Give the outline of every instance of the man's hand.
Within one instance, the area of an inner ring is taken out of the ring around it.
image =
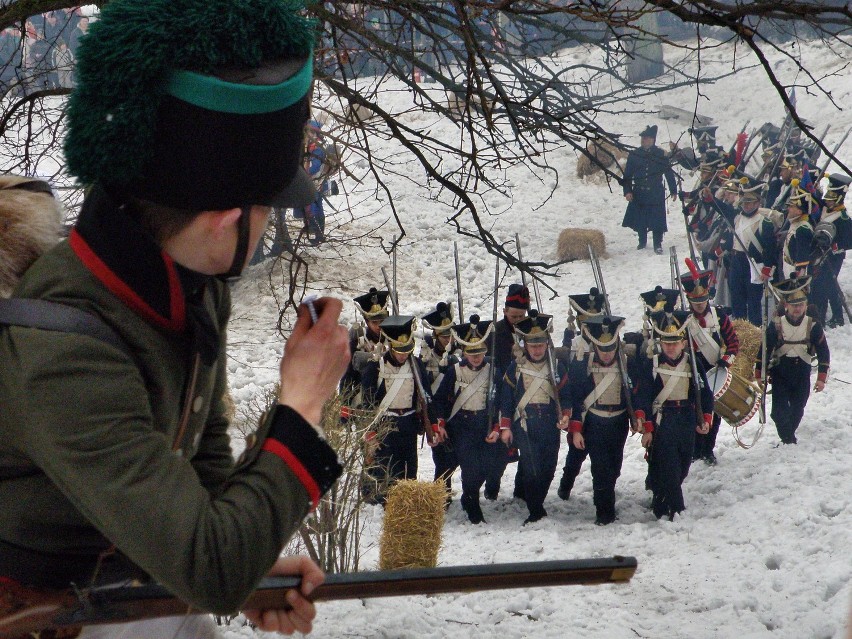
[[[671,201],[676,201],[678,198],[678,193],[676,192],[672,192],[670,196]]]
[[[289,590],[284,597],[291,610],[277,609],[255,609],[242,611],[247,619],[263,631],[290,635],[296,632],[306,634],[312,631],[312,622],[316,615],[315,605],[307,598],[324,580],[324,572],[307,556],[280,557],[269,571],[268,576],[301,576],[302,582],[299,590]]]
[[[317,322],[313,325],[307,306],[301,305],[298,309],[298,317],[291,334],[285,345],[285,353],[280,366],[281,389],[279,395],[279,403],[288,405],[314,426],[320,425],[322,406],[336,389],[350,359],[348,330],[337,322],[342,309],[342,301],[331,298],[321,298],[314,303],[318,316]]]
[[[585,450],[585,442],[582,433],[576,432],[572,433],[573,443],[574,447],[580,450]]]
[[[570,422],[570,414],[565,414],[558,420],[557,424],[557,428],[561,430],[565,430],[569,428]]]
[[[815,383],[814,387],[814,391],[817,392],[822,392],[825,388],[825,382],[821,380],[818,379]]]
[[[442,443],[446,441],[448,436],[447,432],[441,422],[431,425],[433,435],[432,439],[428,444],[433,447]]]
[[[706,434],[709,432],[711,424],[703,421],[702,423],[697,426],[696,427],[696,431],[700,434]]]
[[[504,429],[500,431],[500,440],[507,446],[512,443],[513,439],[512,431],[509,429]]]
[[[633,198],[633,194],[631,191],[630,193],[626,193],[624,196],[626,201],[628,202],[632,202]]]
[[[646,432],[642,434],[641,444],[643,448],[648,449],[652,442],[652,438],[653,436],[652,432]]]
[[[492,444],[497,442],[500,437],[500,430],[492,430],[485,439],[486,442]]]

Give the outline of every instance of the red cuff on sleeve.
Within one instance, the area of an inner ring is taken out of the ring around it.
[[[644,410],[638,409],[634,411],[634,414],[637,419],[645,420],[646,418]]]
[[[712,423],[712,414],[710,413],[705,413],[703,414],[704,422],[710,424]]]
[[[764,266],[761,270],[761,272],[764,276],[768,278],[771,277],[772,273],[772,267],[768,266]]]
[[[819,372],[817,376],[817,380],[822,382],[825,383],[827,379],[827,374],[823,372]]]
[[[642,432],[649,433],[653,433],[655,429],[655,427],[654,422],[649,420],[644,422],[644,431]]]
[[[583,426],[581,421],[577,420],[571,420],[569,423],[569,432],[574,433],[581,433]]]
[[[499,425],[500,430],[504,430],[512,428],[511,427],[511,423],[510,419],[506,417],[502,417],[500,420],[500,427]]]

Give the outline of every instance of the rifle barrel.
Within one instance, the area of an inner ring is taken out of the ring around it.
[[[446,567],[334,574],[327,575],[324,583],[315,589],[311,596],[312,601],[322,601],[462,592],[571,585],[592,585],[629,582],[638,566],[635,557],[614,556],[610,558],[601,558]],[[84,594],[82,599],[70,592],[58,593],[53,597],[0,619],[0,637],[15,637],[50,629],[108,623],[123,623],[142,619],[191,614],[204,614],[171,595],[166,589],[158,585],[95,588]],[[242,607],[249,609],[287,609],[286,592],[300,587],[301,579],[297,577],[273,577],[264,579]]]

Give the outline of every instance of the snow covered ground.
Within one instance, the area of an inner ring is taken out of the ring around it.
[[[628,585],[552,588],[326,603],[320,606],[313,637],[451,637],[718,638],[843,638],[850,601],[852,522],[852,442],[849,429],[852,422],[852,326],[827,331],[832,354],[832,373],[825,393],[811,395],[796,447],[780,447],[771,420],[759,442],[749,451],[738,447],[724,422],[717,443],[718,467],[695,463],[684,485],[687,511],[673,522],[655,520],[648,508],[651,495],[644,490],[645,464],[637,436],[629,439],[617,492],[620,521],[606,527],[595,527],[590,475],[587,463],[568,502],[557,499],[555,481],[546,505],[550,517],[524,528],[525,504],[510,497],[515,465],[508,468],[499,500],[482,504],[487,524],[471,526],[456,500],[447,513],[440,565],[632,555],[640,566]],[[603,229],[607,237],[607,256],[601,263],[614,313],[626,316],[628,330],[639,329],[642,309],[637,294],[669,281],[669,257],[635,250],[635,234],[619,226],[626,205],[617,187],[613,193],[601,182],[577,180],[573,151],[549,158],[559,170],[559,186],[551,199],[547,181],[538,184],[523,167],[510,171],[511,201],[490,201],[502,213],[486,220],[497,239],[508,242],[519,233],[527,260],[555,261],[558,231],[568,226]],[[423,179],[413,164],[407,174],[388,177],[408,234],[397,254],[401,312],[422,315],[441,300],[455,300],[453,241],[459,242],[465,310],[491,317],[494,260],[471,239],[459,236],[445,222],[451,211],[429,200],[411,184]],[[235,290],[235,308],[230,337],[230,380],[236,402],[245,402],[276,379],[282,344],[274,332],[278,309],[269,287],[268,263],[253,268]],[[727,147],[748,118],[753,126],[783,120],[783,108],[759,69],[750,68],[702,90],[698,110],[719,123],[718,140]],[[382,283],[379,267],[391,265],[375,239],[350,250],[332,242],[308,252],[311,287],[346,300]],[[602,118],[602,124],[638,145],[638,132],[648,124],[659,124],[658,145],[677,138],[691,123],[658,119],[659,100],[646,102],[645,113]],[[560,297],[543,301],[544,311],[555,315],[556,335],[565,327],[568,294],[585,292],[594,282],[588,261],[562,265],[551,282]],[[825,142],[830,149],[852,124],[852,113],[835,109],[826,98],[799,90],[798,110],[818,128],[833,123]],[[331,239],[357,235],[379,226],[390,215],[380,203],[367,199],[331,233]],[[382,509],[368,506],[363,568],[376,567]],[[688,251],[679,205],[673,205],[663,246],[676,245],[682,258]],[[847,105],[852,97],[852,77],[845,71],[824,81],[839,105]],[[806,46],[801,53],[818,74],[836,66],[837,59],[817,46]],[[701,56],[704,69],[730,67],[731,47],[722,47]],[[690,110],[696,102],[696,90],[684,88],[664,96],[663,102]],[[794,65],[776,55],[771,61],[777,73],[791,81]],[[420,452],[420,479],[431,479],[433,467],[428,448]],[[852,270],[847,266],[840,278],[848,297],[852,292]],[[387,100],[401,110],[406,93],[398,92]],[[252,631],[231,626],[227,636],[250,636]],[[847,164],[852,160],[852,141],[839,154]],[[757,417],[741,431],[749,439],[757,427]],[[520,278],[511,272],[503,281],[501,301],[507,284]],[[440,129],[453,136],[453,126],[423,122]],[[354,307],[347,302],[346,323],[355,320]],[[696,179],[683,172],[687,187]]]

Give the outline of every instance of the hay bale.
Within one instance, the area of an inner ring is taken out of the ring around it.
[[[449,110],[461,114],[467,111],[468,104],[472,110],[482,113],[492,113],[497,103],[497,97],[485,99],[485,106],[483,106],[483,99],[481,95],[477,93],[471,93],[469,97],[466,92],[447,92],[447,106]]]
[[[359,126],[370,121],[378,116],[370,107],[364,104],[356,103],[349,103],[344,110],[344,119],[346,123],[352,126]]]
[[[739,342],[739,352],[732,366],[732,370],[749,381],[754,379],[754,366],[756,359],[762,340],[761,329],[744,319],[733,319],[732,323],[737,335]]]
[[[606,244],[605,235],[599,230],[595,229],[569,228],[561,230],[558,240],[557,254],[559,261],[589,260],[588,244],[592,246],[599,258],[606,255]]]
[[[379,569],[384,570],[407,568],[430,568],[436,566],[441,541],[447,493],[443,482],[420,482],[413,479],[396,482],[389,490],[386,503],[383,529],[380,541]]]
[[[616,166],[623,169],[627,156],[627,152],[619,148],[611,141],[604,139],[588,141],[586,145],[586,151],[598,161],[594,161],[585,154],[580,154],[577,161],[577,177],[582,178],[593,175],[602,171],[602,167],[609,168]]]

